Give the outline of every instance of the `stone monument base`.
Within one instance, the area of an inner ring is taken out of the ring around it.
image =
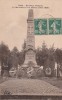
[[[36,78],[37,76],[37,72],[39,68],[40,67],[36,64],[30,61],[30,63],[29,61],[26,65],[25,62],[19,69],[18,73],[22,74],[20,75],[21,77],[32,78]]]

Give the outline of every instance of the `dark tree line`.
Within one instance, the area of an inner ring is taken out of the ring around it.
[[[45,74],[46,67],[47,68],[51,68],[52,72],[52,76],[54,72],[55,62],[55,51],[54,46],[53,46],[48,49],[45,43],[43,43],[42,46],[43,47],[39,49],[39,47],[36,51],[36,56],[37,64],[41,66],[43,66],[44,74]]]
[[[16,69],[17,69],[19,64],[21,66],[23,64],[24,60],[24,51],[18,51],[17,47],[14,47],[13,50],[9,50],[9,47],[3,43],[1,43],[0,46],[0,58],[1,72],[1,76],[3,76],[5,74],[9,75],[9,71],[12,67]],[[6,72],[5,73],[5,71],[6,71]]]
[[[18,47],[14,47],[11,51],[9,48],[6,44],[2,43],[0,45],[0,58],[1,72],[1,76],[5,75],[4,74],[5,69],[6,67],[7,71],[6,73],[9,75],[9,71],[13,66],[16,70],[17,69],[19,64],[21,66],[23,63],[25,58],[25,54],[24,49],[25,49],[26,45],[24,42],[23,49],[22,51],[20,51],[16,48]],[[55,62],[57,62],[57,64],[60,64],[62,70],[62,49],[57,49],[59,48],[55,49],[54,50],[54,46],[53,46],[49,48],[48,49],[45,43],[43,43],[41,48],[37,48],[36,51],[36,60],[38,65],[41,66],[45,66],[43,67],[45,71],[45,68],[50,67],[52,69],[52,73],[53,75],[54,67]]]

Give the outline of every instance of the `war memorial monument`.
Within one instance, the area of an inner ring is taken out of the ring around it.
[[[30,77],[32,75],[36,76],[34,75],[36,75],[36,71],[38,70],[39,66],[37,64],[36,59],[35,46],[35,41],[34,28],[34,16],[33,11],[31,8],[28,13],[27,26],[27,35],[26,42],[25,55],[25,60],[22,66],[21,65],[23,72],[24,70],[25,77],[26,75]]]

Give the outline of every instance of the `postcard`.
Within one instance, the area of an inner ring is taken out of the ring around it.
[[[0,100],[24,100],[62,100],[62,0],[18,0],[0,0]]]

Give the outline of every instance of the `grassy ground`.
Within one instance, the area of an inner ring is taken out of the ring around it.
[[[2,77],[0,75],[0,84],[8,80],[8,78]]]
[[[37,80],[40,80],[42,82],[42,79],[44,81],[51,84],[50,84],[59,88],[62,89],[62,79],[57,79],[57,78],[48,78],[48,77],[42,77],[40,79],[37,79]],[[7,80],[14,80],[15,78],[6,78],[4,77],[2,78],[2,77],[0,77],[0,84],[5,82],[5,81],[7,81]],[[30,79],[30,80],[34,81],[34,79]],[[25,80],[25,85],[27,85]],[[21,78],[20,81],[23,81]],[[26,82],[29,83],[29,82]],[[30,85],[28,84],[28,85]],[[26,80],[26,79],[25,79]],[[28,79],[29,80],[29,79]],[[23,82],[22,82],[23,83]],[[31,85],[32,85],[32,84]]]
[[[62,89],[62,79],[61,78],[57,79],[59,78],[52,78],[44,77],[40,79],[43,80],[49,83],[54,86],[58,87],[58,88]]]
[[[44,80],[46,82],[50,83],[52,85],[62,89],[62,79],[58,78],[60,79],[56,78],[52,77],[53,78],[49,77],[51,78],[47,77],[43,77],[41,78],[40,79],[40,80]],[[8,80],[8,78],[2,77],[4,78],[0,77],[0,84]],[[11,79],[10,77],[9,79]],[[13,79],[14,79],[14,78],[13,77]]]
[[[46,82],[50,83],[50,84],[59,88],[62,89],[62,79],[60,77],[59,79],[57,78],[51,77],[53,78],[49,77],[51,78],[47,77],[41,77],[40,80],[44,80]],[[8,78],[2,77],[4,78],[0,77],[0,84],[8,80]],[[9,77],[9,79],[10,79],[10,78]],[[13,77],[13,79],[14,79],[14,78]]]
[[[61,90],[58,88],[52,85],[47,82],[43,81],[45,80],[33,79],[21,79],[15,78],[13,79],[13,78],[6,81],[1,84],[0,85],[0,93],[3,93],[1,94],[5,93],[9,93],[10,92],[12,94],[16,94],[14,95],[19,94],[36,94],[49,95],[62,95],[62,90]]]
[[[37,93],[38,95],[38,93],[42,94],[47,93],[48,94],[52,94],[52,92],[55,92],[53,94],[58,93],[56,94],[60,94],[60,89],[58,90],[55,88],[58,87],[62,89],[62,79],[53,78],[43,77],[39,79],[24,79],[12,78],[6,79],[8,78],[1,78],[0,76],[0,86],[1,84],[0,88],[4,89],[3,90],[3,92],[10,93],[12,93],[12,95],[14,91],[14,94],[24,93],[31,93],[29,94],[33,93]],[[59,98],[56,99],[56,97],[54,100],[62,100],[62,97],[61,99]],[[46,99],[34,99],[37,100],[48,100]],[[49,100],[53,100],[54,99],[47,99]],[[52,87],[55,86],[57,87]],[[30,98],[29,100],[31,100]],[[48,83],[45,83],[46,82]],[[49,83],[51,84],[48,84]],[[51,86],[52,85],[54,86]]]

